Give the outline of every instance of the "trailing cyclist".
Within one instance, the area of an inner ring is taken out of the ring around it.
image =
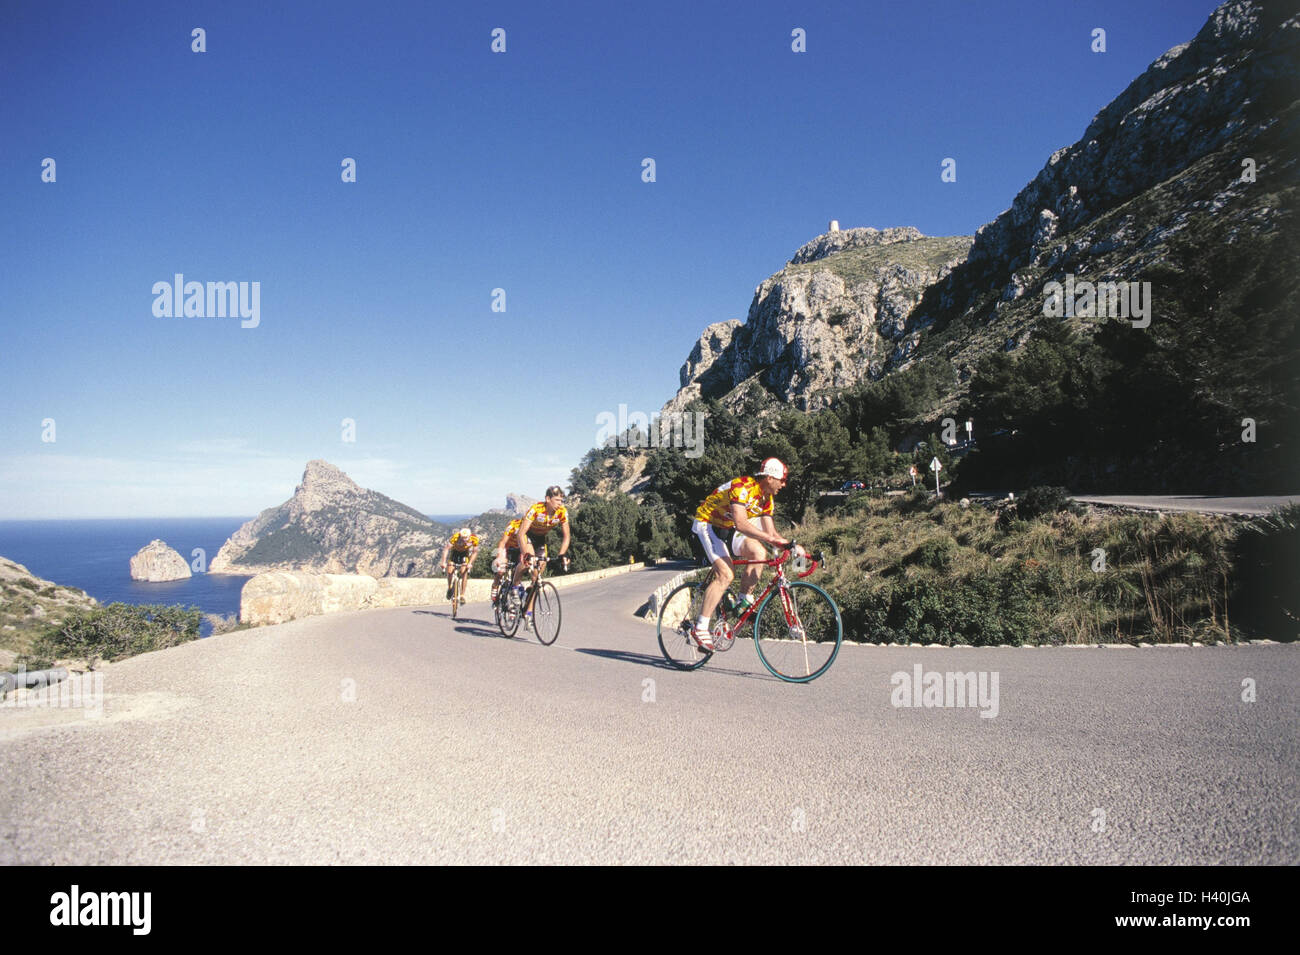
[[[775,457],[763,461],[755,476],[739,477],[719,486],[697,508],[692,530],[702,544],[706,558],[715,570],[714,578],[705,591],[700,613],[691,632],[692,638],[705,650],[714,650],[709,629],[711,616],[734,577],[732,554],[741,559],[758,561],[767,558],[763,543],[779,548],[790,546],[792,542],[776,533],[774,521],[774,497],[788,482],[788,467]],[[754,602],[753,591],[758,582],[761,569],[757,564],[746,567],[737,608],[741,613]],[[730,553],[723,538],[729,534],[731,538]],[[804,550],[796,545],[795,554],[800,557]]]
[[[508,569],[519,562],[520,553],[516,536],[521,524],[521,518],[516,518],[509,523],[498,542],[492,568],[494,572],[494,577],[491,592],[491,601],[495,603],[502,582]]]
[[[462,528],[446,542],[440,561],[441,569],[447,573],[447,599],[451,600],[453,593],[453,574],[459,572],[462,576],[462,587],[464,587],[471,566],[480,546],[480,538],[472,533],[469,528]],[[454,567],[449,565],[448,560],[449,556]]]

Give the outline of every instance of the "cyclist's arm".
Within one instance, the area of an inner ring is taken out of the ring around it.
[[[567,520],[561,524],[562,534],[562,539],[559,552],[559,556],[563,556],[566,554],[570,544],[570,532],[569,523]]]
[[[765,515],[760,518],[760,522],[766,531],[771,534],[778,536],[776,531],[773,517],[770,515]],[[802,546],[796,544],[794,547],[794,555],[799,556],[803,554],[804,550]]]
[[[789,542],[776,533],[770,516],[765,516],[757,523],[751,521],[744,506],[734,502],[731,506],[731,515],[737,531],[744,535],[776,547],[784,546]]]
[[[451,543],[449,539],[444,546],[439,563],[441,567],[445,567],[450,550]]]

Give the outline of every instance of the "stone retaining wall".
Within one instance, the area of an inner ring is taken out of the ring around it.
[[[445,578],[402,578],[278,571],[258,574],[246,582],[241,592],[239,621],[256,625],[281,623],[305,616],[364,609],[440,605],[447,605]],[[545,578],[559,589],[645,568],[645,564],[628,564],[582,573]],[[491,581],[485,579],[469,579],[467,599],[471,601],[489,600]]]
[[[655,622],[663,601],[671,591],[677,587],[691,574],[696,571],[694,570],[684,571],[676,575],[667,582],[655,590],[649,597],[645,617],[646,622]]]

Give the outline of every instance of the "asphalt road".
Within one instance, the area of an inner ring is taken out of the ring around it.
[[[443,609],[369,611],[314,618],[212,638],[106,667],[102,717],[74,709],[0,708],[0,863],[129,863],[1011,863],[1300,863],[1299,646],[1136,649],[947,649],[846,646],[828,675],[804,687],[769,677],[745,640],[692,674],[664,668],[652,628],[631,614],[672,571],[650,569],[562,591],[565,625],[555,646],[497,636],[484,605],[469,605],[468,620],[452,622]],[[997,709],[894,707],[890,674],[923,670],[998,673]],[[1243,702],[1243,680],[1254,680],[1256,702]]]
[[[1073,496],[1072,499],[1079,502],[1164,511],[1188,511],[1259,516],[1284,505],[1300,502],[1300,496],[1293,495],[1285,496],[1228,497],[1215,495],[1113,495],[1109,496]]]

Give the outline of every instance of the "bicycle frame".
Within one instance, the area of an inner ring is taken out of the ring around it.
[[[537,589],[543,573],[551,561],[561,559],[557,557],[543,556],[535,553],[530,555],[525,553],[521,555],[521,561],[527,565],[526,573],[529,577],[526,598],[522,611],[527,612],[531,611]]]
[[[794,626],[798,624],[786,586],[787,580],[784,567],[790,556],[791,550],[787,548],[778,557],[767,560],[732,560],[733,567],[763,565],[775,568],[775,576],[764,590],[727,630],[733,635],[738,634],[750,617],[761,607],[773,588],[779,588],[781,595],[783,613],[788,624]],[[821,561],[810,557],[811,565],[807,571],[795,575],[794,580],[808,576],[817,570]],[[708,586],[716,575],[716,570],[711,568],[710,574],[703,586]]]

